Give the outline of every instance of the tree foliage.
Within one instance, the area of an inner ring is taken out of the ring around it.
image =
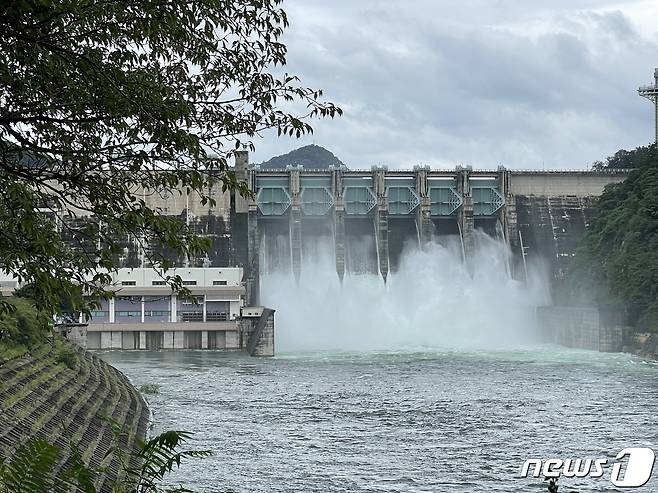
[[[585,235],[570,270],[568,282],[570,299],[576,300],[588,297],[602,305],[616,306],[627,312],[629,322],[640,328],[658,330],[658,149],[656,145],[641,147],[632,151],[620,151],[604,163],[599,163],[599,167],[634,168],[624,182],[606,187],[597,204],[597,214]]]
[[[21,298],[14,298],[6,302],[9,309],[0,314],[0,333],[4,333],[12,344],[24,346],[27,348],[32,348],[44,342],[49,332],[48,317],[43,313],[36,310],[32,301]]]
[[[159,486],[166,476],[176,468],[180,467],[183,460],[193,458],[200,458],[210,456],[212,452],[205,450],[198,450],[178,451],[183,444],[192,437],[191,433],[182,431],[167,431],[148,440],[137,439],[137,452],[133,454],[124,454],[121,449],[113,449],[113,452],[119,456],[123,475],[117,482],[114,489],[118,492],[124,493],[158,493],[162,491]],[[185,487],[181,486],[167,491],[179,493],[190,492]]]
[[[75,297],[78,284],[94,295],[103,296],[120,247],[117,238],[151,239],[176,252],[200,253],[209,245],[194,234],[182,223],[160,215],[144,201],[144,194],[186,189],[200,194],[203,204],[215,204],[209,190],[214,185],[248,194],[246,184],[239,182],[227,163],[236,150],[253,148],[252,138],[269,129],[296,137],[312,131],[307,118],[340,115],[341,109],[323,100],[321,91],[303,87],[296,77],[283,72],[287,48],[279,41],[288,22],[280,0],[60,0],[8,0],[0,6],[0,261],[4,270],[33,285],[38,308],[55,310],[61,295]],[[152,263],[161,269],[170,266],[164,256],[155,254]],[[59,239],[63,230],[80,246],[73,249]],[[94,218],[77,223],[65,220],[72,215]],[[178,288],[180,280],[174,278],[169,283]]]
[[[622,149],[613,155],[605,159],[605,161],[598,161],[594,163],[593,168],[601,170],[610,169],[643,169],[649,167],[655,167],[658,156],[658,148],[654,145],[640,147],[630,151]]]
[[[14,455],[11,462],[5,463],[4,459],[0,459],[0,493],[18,493],[45,492],[54,488],[54,481],[49,474],[57,463],[59,452],[56,447],[41,440],[34,440],[19,448]]]

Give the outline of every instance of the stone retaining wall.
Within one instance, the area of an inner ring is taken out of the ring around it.
[[[537,308],[537,316],[544,338],[552,342],[568,347],[608,352],[620,352],[623,348],[623,329],[619,326],[606,326],[601,323],[598,309],[591,307],[546,306]]]
[[[57,361],[55,349],[38,356],[26,356],[0,364],[0,455],[10,457],[16,449],[31,439],[42,439],[58,447],[61,451],[60,460],[54,475],[68,465],[71,458],[71,444],[79,450],[84,461],[93,468],[106,467],[105,473],[96,478],[96,489],[102,493],[110,493],[110,484],[119,474],[119,462],[114,453],[107,453],[115,445],[125,452],[133,451],[136,437],[146,438],[149,414],[146,402],[123,374],[94,355],[69,343],[62,343],[76,354],[74,369]],[[115,441],[111,428],[102,417],[108,417],[120,424],[126,434]]]

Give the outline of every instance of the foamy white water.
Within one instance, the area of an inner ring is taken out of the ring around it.
[[[518,348],[535,336],[534,307],[548,302],[547,277],[530,268],[528,283],[515,282],[508,274],[506,246],[478,233],[477,250],[467,269],[463,264],[459,240],[447,247],[437,245],[405,255],[399,272],[392,274],[387,287],[378,276],[351,275],[340,286],[335,271],[333,253],[325,240],[305,250],[315,252],[314,258],[306,258],[299,286],[288,272],[273,272],[263,278],[262,295],[266,304],[276,308],[276,358],[250,358],[243,354],[208,351],[166,352],[108,352],[102,356],[130,376],[136,385],[159,384],[161,393],[150,397],[156,431],[183,429],[196,433],[188,448],[214,450],[212,457],[188,462],[167,481],[172,486],[181,482],[203,493],[222,491],[270,493],[419,492],[497,493],[547,491],[543,478],[519,478],[522,463],[529,458],[613,457],[626,446],[657,447],[658,439],[655,423],[656,366],[625,354],[598,353],[541,345]],[[613,491],[608,477],[561,478],[560,491],[596,492]],[[641,491],[658,492],[658,477],[654,477]],[[284,248],[280,257],[270,256],[276,266],[286,265]]]
[[[296,350],[367,350],[415,348],[453,348],[492,347],[507,348],[531,342],[536,338],[535,307],[550,302],[547,277],[537,268],[531,268],[526,283],[512,279],[509,274],[509,253],[505,244],[478,232],[476,236],[476,252],[465,266],[459,242],[454,242],[447,246],[432,244],[423,250],[415,249],[404,254],[399,271],[391,274],[386,286],[380,276],[347,274],[341,286],[336,273],[332,245],[328,243],[318,257],[304,259],[300,284],[296,283],[289,271],[263,274],[261,284],[262,303],[276,309],[276,352]]]

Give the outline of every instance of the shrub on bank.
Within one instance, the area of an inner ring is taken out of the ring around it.
[[[142,394],[149,395],[155,395],[159,394],[160,390],[160,386],[156,384],[143,384],[139,389],[139,390]]]
[[[61,363],[65,365],[70,369],[74,370],[77,366],[77,360],[78,356],[75,350],[71,347],[67,345],[64,345],[60,343],[58,345],[55,356],[56,363]]]
[[[49,332],[48,320],[47,316],[38,312],[35,307],[33,301],[23,298],[13,298],[6,300],[10,310],[0,315],[0,327],[1,341],[6,350],[22,346],[29,349],[44,343]]]

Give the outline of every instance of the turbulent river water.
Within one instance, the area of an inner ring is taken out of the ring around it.
[[[610,458],[626,447],[658,447],[658,366],[627,355],[571,350],[538,344],[534,307],[551,302],[543,269],[530,265],[523,283],[510,277],[509,253],[502,243],[478,233],[475,254],[464,264],[459,241],[408,252],[386,286],[378,276],[347,276],[342,284],[337,280],[332,252],[317,251],[314,259],[305,263],[299,285],[288,272],[263,272],[262,294],[265,304],[276,308],[276,358],[266,360],[213,352],[107,352],[101,356],[127,374],[136,385],[158,384],[161,394],[149,397],[156,431],[175,429],[195,432],[192,448],[214,450],[213,457],[187,462],[175,478],[199,491],[274,492],[518,492],[548,491],[542,479],[518,477],[525,459]],[[560,492],[614,491],[607,470],[603,478],[560,479]],[[639,491],[658,491],[658,479],[653,479]],[[285,249],[279,249],[277,265],[285,263]]]
[[[155,431],[182,429],[196,433],[191,447],[214,450],[213,457],[187,462],[175,478],[200,491],[273,492],[472,492],[547,491],[541,480],[518,478],[523,461],[529,458],[613,458],[623,447],[638,446],[658,447],[658,426],[656,418],[658,391],[658,367],[624,354],[608,354],[541,346],[533,348],[499,351],[316,352],[282,354],[271,360],[209,352],[164,353],[106,352],[101,356],[127,374],[135,384],[160,384],[160,394],[148,397],[155,420]],[[607,473],[600,479],[563,479],[560,491],[614,491]],[[658,482],[654,478],[643,488],[631,491],[658,491]]]

